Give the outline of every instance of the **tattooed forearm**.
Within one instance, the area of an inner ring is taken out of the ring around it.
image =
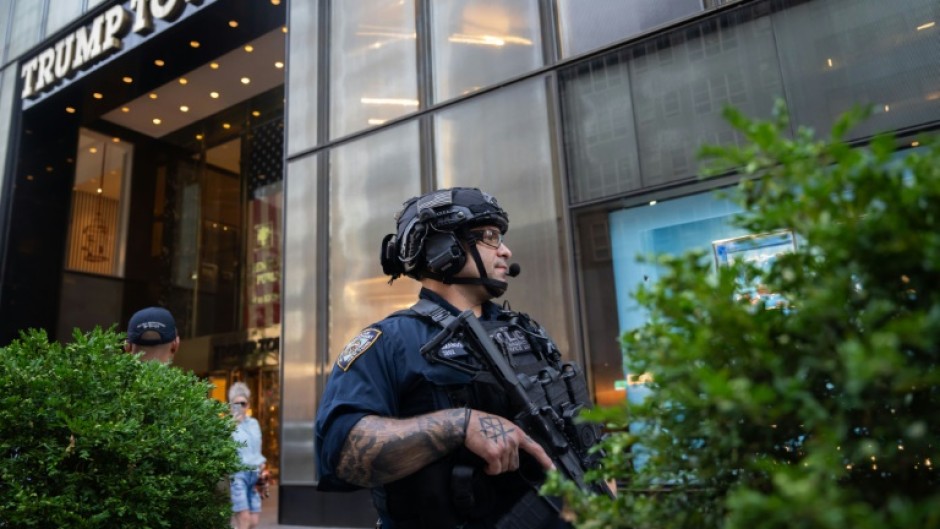
[[[399,419],[370,416],[363,417],[351,430],[342,450],[336,472],[339,477],[350,483],[365,487],[371,487],[400,479],[415,472],[462,445],[464,440],[465,409],[449,409],[406,419]]]

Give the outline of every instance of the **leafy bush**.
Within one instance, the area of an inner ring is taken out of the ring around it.
[[[228,494],[219,485],[226,476],[239,469],[236,444],[231,437],[234,425],[222,403],[208,398],[209,384],[174,367],[155,362],[144,362],[122,351],[122,334],[98,329],[83,335],[76,331],[72,344],[50,343],[44,331],[30,330],[0,351],[0,528],[227,528],[231,514]]]
[[[586,496],[554,476],[544,491],[564,494],[581,528],[905,528],[940,527],[940,310],[940,143],[930,137],[920,149],[897,153],[892,137],[876,137],[865,147],[851,147],[841,138],[862,113],[856,112],[841,119],[828,140],[815,140],[811,131],[801,128],[791,140],[785,111],[779,106],[771,122],[752,121],[729,109],[725,116],[748,139],[744,147],[706,148],[711,174],[734,168],[746,174],[730,196],[746,210],[734,222],[754,234],[789,229],[800,236],[796,252],[779,257],[766,271],[743,263],[715,271],[703,252],[657,258],[665,273],[657,284],[640,290],[636,299],[651,312],[648,324],[622,336],[628,372],[651,374],[651,395],[642,404],[594,410],[589,417],[607,423],[614,432],[603,444],[607,454],[599,474],[622,483],[616,499]],[[741,283],[760,284],[786,298],[786,310],[773,310],[742,295]]]

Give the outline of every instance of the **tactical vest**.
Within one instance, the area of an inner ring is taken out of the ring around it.
[[[490,476],[482,472],[482,460],[463,448],[410,476],[385,486],[387,511],[395,520],[396,527],[436,529],[461,526],[506,529],[570,527],[558,519],[558,509],[538,496],[537,489],[544,479],[544,472],[532,457],[521,451],[519,471]],[[597,426],[574,424],[574,418],[583,407],[591,405],[585,381],[580,370],[575,364],[562,362],[560,353],[543,328],[532,321],[527,315],[504,310],[498,319],[480,322],[515,371],[526,384],[530,398],[540,407],[549,406],[554,410],[563,426],[565,436],[581,457],[588,458],[587,450],[597,441]],[[443,408],[468,407],[512,419],[522,410],[513,410],[501,386],[458,335],[425,355],[429,362],[443,364],[471,375],[470,383],[436,387],[435,401]],[[444,328],[456,318],[448,311],[430,300],[421,300],[410,309],[397,314],[428,319]]]

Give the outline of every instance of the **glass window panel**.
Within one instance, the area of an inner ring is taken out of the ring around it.
[[[419,283],[403,276],[390,287],[379,262],[379,248],[383,237],[395,230],[394,217],[406,200],[420,193],[419,139],[417,121],[412,121],[337,147],[331,152],[330,198],[329,346],[330,364],[340,354],[342,347],[363,328],[396,310],[407,308],[416,301]]]
[[[697,172],[697,152],[703,144],[724,144],[739,141],[740,137],[722,117],[723,108],[730,105],[753,117],[770,117],[775,98],[783,96],[779,65],[769,17],[752,18],[758,13],[750,9],[734,11],[703,21],[696,26],[659,37],[633,49],[629,63],[643,186],[651,186],[694,176]]]
[[[5,164],[10,131],[11,115],[16,89],[17,71],[17,65],[13,64],[4,70],[0,71],[0,125],[0,144],[0,198],[2,198],[2,190],[5,188],[4,183],[5,172],[3,167]]]
[[[857,105],[873,105],[874,116],[849,133],[855,139],[878,131],[896,129],[940,120],[940,4],[935,0],[900,0],[896,2],[837,0],[828,2],[810,2],[773,14],[774,28],[782,50],[786,50],[781,60],[794,123],[809,125],[826,133],[838,115]]]
[[[282,354],[283,367],[282,450],[281,482],[287,484],[307,484],[313,482],[314,467],[312,430],[318,395],[327,374],[324,367],[324,358],[317,358],[318,281],[317,216],[318,205],[317,186],[317,156],[309,156],[288,164],[286,180],[283,304],[284,312]]]
[[[626,53],[616,53],[593,62],[584,64],[561,74],[562,113],[565,119],[565,145],[569,174],[570,200],[575,203],[618,194],[641,187],[636,134],[630,91],[629,64]]]
[[[76,19],[81,15],[81,2],[74,0],[50,0],[46,24],[45,36],[51,35],[71,22]]]
[[[38,43],[42,32],[36,29],[41,27],[41,19],[44,2],[35,0],[14,0],[13,14],[10,24],[9,46],[7,60],[14,59]]]
[[[288,153],[293,154],[317,145],[318,101],[317,93],[318,81],[318,2],[309,0],[302,2],[291,2],[290,7],[290,29],[289,33],[290,67],[288,71],[288,92],[291,96],[288,106]]]
[[[432,44],[434,75],[434,101],[440,101],[471,92],[541,66],[542,62],[538,0],[506,2],[502,0],[449,0],[445,2],[431,2]]]
[[[641,33],[671,21],[676,20],[702,10],[700,0],[592,0],[557,0],[561,39],[562,55],[566,57],[579,54]]]
[[[563,252],[560,246],[560,213],[556,206],[545,80],[538,78],[469,100],[438,113],[435,117],[437,187],[467,186],[480,188],[496,197],[509,214],[510,228],[505,242],[513,253],[512,261],[521,264],[522,275],[511,280],[506,296],[514,308],[530,314],[547,328],[563,352],[568,352],[567,321],[563,284]]]
[[[91,10],[96,6],[105,2],[107,0],[88,0],[87,3],[87,7],[86,12]]]
[[[337,138],[418,110],[415,32],[415,11],[414,0],[391,2],[384,0],[358,0],[332,3],[330,118],[331,138]]]
[[[9,34],[7,25],[9,21],[13,0],[0,0],[0,64],[4,64],[5,60],[4,53],[8,34]]]

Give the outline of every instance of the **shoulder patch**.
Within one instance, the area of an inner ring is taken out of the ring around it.
[[[346,345],[337,360],[336,365],[346,372],[353,362],[367,350],[371,347],[382,333],[382,331],[374,328],[366,328]]]

